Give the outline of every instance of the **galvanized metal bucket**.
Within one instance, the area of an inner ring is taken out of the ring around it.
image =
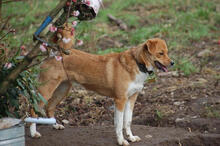
[[[13,126],[9,128],[1,129],[0,130],[0,146],[25,146],[25,136],[24,125],[23,123],[19,123],[19,124]]]

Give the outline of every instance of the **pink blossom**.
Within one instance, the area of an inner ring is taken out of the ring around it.
[[[26,48],[27,47],[23,45],[19,48],[22,50],[25,50]]]
[[[68,6],[70,6],[70,2],[69,1],[65,4]]]
[[[88,5],[90,5],[91,4],[89,0],[87,0],[86,3]]]
[[[55,56],[55,59],[58,61],[62,60],[62,56]]]
[[[72,2],[77,2],[77,0],[72,0]]]
[[[20,55],[22,56],[26,56],[28,53],[27,49],[26,51],[26,47],[27,46],[23,45],[19,48],[21,49]]]
[[[81,40],[77,40],[77,46],[79,46],[83,45],[83,41]]]
[[[22,50],[21,52],[21,56],[25,56],[29,53],[26,51]]]
[[[49,45],[46,43],[41,44],[46,47],[47,46]]]
[[[220,44],[220,39],[218,42],[219,46]]]
[[[10,32],[15,32],[15,29],[10,29]]]
[[[77,21],[73,21],[72,23],[72,27],[76,27],[78,22]]]
[[[49,27],[49,31],[52,32],[56,32],[57,30],[57,28],[51,24]]]
[[[71,35],[74,35],[75,29],[73,28],[71,28]]]
[[[76,17],[79,16],[80,12],[77,10],[78,11],[73,11],[72,15]]]
[[[46,52],[47,51],[46,46],[45,47],[42,43],[42,45],[39,46],[41,47],[39,47],[42,52]]]
[[[4,68],[9,69],[12,67],[12,63],[8,62],[10,63],[6,63],[4,66]]]
[[[10,33],[11,32],[15,35],[16,30],[14,29],[10,29]]]

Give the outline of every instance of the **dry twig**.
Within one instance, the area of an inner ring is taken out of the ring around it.
[[[2,1],[2,4],[10,3],[11,2],[16,2],[23,1],[25,0],[0,0],[1,1]]]
[[[108,18],[111,22],[112,21],[118,25],[120,29],[121,29],[125,31],[126,31],[128,27],[127,26],[121,19],[117,19],[117,18],[110,14],[108,14]]]

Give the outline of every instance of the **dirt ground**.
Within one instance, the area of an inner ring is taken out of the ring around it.
[[[27,134],[26,139],[26,146],[117,146],[115,134],[113,126],[103,126],[87,127],[89,126],[84,127],[80,126],[80,127],[68,127],[64,130],[58,130],[60,131],[55,130],[48,126],[39,126],[39,130],[43,135],[43,137],[39,139],[31,139]],[[151,146],[155,145],[170,146],[176,145],[183,146],[191,146],[195,145],[197,146],[206,145],[210,145],[215,146],[220,145],[220,134],[208,134],[192,133],[180,128],[156,127],[151,127],[136,125],[132,127],[135,132],[133,132],[141,137],[142,141],[135,143],[130,144],[133,146]]]
[[[220,54],[217,43],[212,43],[213,49],[213,53],[207,56],[208,64],[202,65],[200,57],[195,57],[192,61],[201,66],[199,73],[196,73],[189,76],[185,76],[180,72],[168,74],[159,74],[156,82],[146,83],[145,87],[139,96],[135,105],[133,119],[133,131],[142,138],[142,141],[131,145],[144,145],[185,145],[190,146],[194,145],[198,146],[205,145],[215,146],[220,145],[220,90],[219,79],[215,76],[219,74],[220,68],[219,64],[220,58],[219,59]],[[56,112],[56,118],[60,124],[65,118],[69,123],[64,125],[66,126],[65,130],[57,131],[53,130],[50,126],[38,126],[39,130],[43,136],[41,139],[31,139],[29,135],[29,131],[26,132],[26,144],[31,146],[36,145],[58,146],[61,145],[74,145],[79,146],[83,145],[96,146],[109,145],[111,146],[116,145],[116,139],[113,126],[113,116],[114,106],[112,98],[102,96],[87,90],[78,85],[75,85],[69,97],[58,106]],[[191,53],[196,54],[200,53],[201,50]],[[206,46],[201,46],[199,47],[203,48]],[[151,139],[148,135],[152,135]]]

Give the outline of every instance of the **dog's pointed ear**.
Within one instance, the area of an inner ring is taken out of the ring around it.
[[[64,23],[64,28],[67,29],[68,27],[68,23],[66,23],[68,22]]]
[[[146,41],[144,45],[145,49],[151,54],[153,54],[153,52],[154,52],[156,47],[155,46],[157,42],[158,41],[154,39],[150,39]]]
[[[62,39],[63,37],[63,29],[65,28],[59,28],[57,31],[56,36],[58,40]]]
[[[57,38],[60,39],[62,39],[62,34],[58,32],[57,34]]]

